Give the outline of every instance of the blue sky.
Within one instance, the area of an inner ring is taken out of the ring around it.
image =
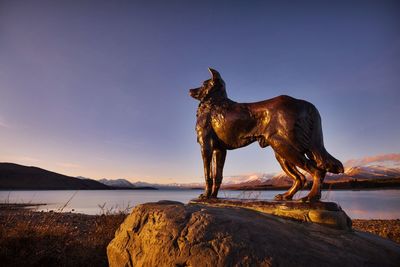
[[[293,1],[60,1],[0,1],[0,160],[38,166],[71,175],[80,175],[95,178],[124,178],[154,182],[202,182],[202,165],[194,128],[197,102],[188,96],[188,89],[198,86],[204,80],[210,78],[206,68],[211,67],[219,70],[226,83],[229,98],[239,102],[252,102],[284,94],[307,100],[315,104],[321,113],[326,147],[329,152],[342,161],[371,155],[400,152],[399,100],[400,96],[400,4],[394,1]],[[272,173],[280,170],[270,148],[262,149],[255,144],[246,148],[228,152],[225,176],[254,172]]]

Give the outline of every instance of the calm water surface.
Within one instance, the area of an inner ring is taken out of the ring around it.
[[[46,211],[50,210],[91,214],[101,214],[102,210],[115,211],[131,208],[137,204],[162,200],[174,200],[186,203],[191,199],[196,198],[201,192],[201,190],[106,190],[72,191],[67,190],[63,191],[0,191],[0,202],[19,203],[47,203],[38,209]],[[341,206],[351,218],[369,219],[373,218],[388,219],[400,219],[400,190],[384,190],[350,191],[337,191],[323,192],[322,201],[334,201],[341,205]],[[266,199],[273,199],[274,195],[282,192],[278,191],[230,191],[226,190],[220,192],[220,197],[232,197]],[[301,191],[295,196],[298,198],[306,195],[308,191]]]

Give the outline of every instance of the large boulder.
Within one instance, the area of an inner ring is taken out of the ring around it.
[[[276,216],[240,208],[206,206],[199,204],[185,205],[179,202],[164,201],[156,203],[149,203],[137,206],[121,225],[117,231],[115,237],[107,247],[107,252],[110,266],[225,266],[399,266],[400,260],[400,246],[393,242],[370,234],[345,230],[339,230],[311,223],[303,223],[280,218]]]

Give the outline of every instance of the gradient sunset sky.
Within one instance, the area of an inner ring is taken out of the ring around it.
[[[74,176],[79,175],[94,178],[123,178],[153,182],[203,182],[202,163],[194,129],[197,102],[188,96],[188,89],[198,86],[209,77],[208,66],[219,70],[226,83],[229,98],[239,102],[252,102],[284,94],[307,100],[315,104],[321,113],[326,149],[343,162],[354,158],[400,152],[400,1],[185,1],[0,1],[0,161],[32,165]],[[224,176],[255,172],[271,173],[281,171],[270,148],[261,149],[257,143],[245,148],[228,152]]]

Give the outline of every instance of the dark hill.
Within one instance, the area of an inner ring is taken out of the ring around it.
[[[39,168],[30,166],[25,166],[12,163],[0,163],[0,190],[79,190],[102,189],[109,189],[111,188],[97,181],[87,179],[80,179],[64,175]]]

